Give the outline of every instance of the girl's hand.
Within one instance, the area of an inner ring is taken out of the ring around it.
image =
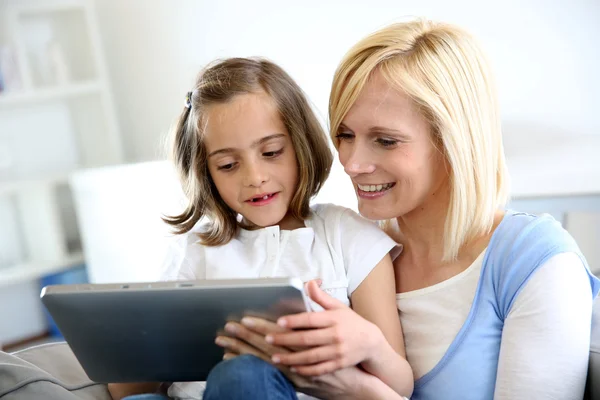
[[[283,317],[278,320],[278,325],[288,331],[272,331],[266,335],[265,340],[267,344],[285,348],[304,348],[304,350],[292,352],[288,351],[277,352],[272,355],[272,361],[276,364],[292,366],[294,371],[306,376],[317,376],[369,361],[376,352],[374,351],[385,338],[377,326],[361,317],[346,305],[331,297],[321,290],[316,283],[311,281],[307,285],[308,295],[317,303],[323,307],[326,311],[296,314]],[[308,329],[300,331],[293,331],[297,329]]]

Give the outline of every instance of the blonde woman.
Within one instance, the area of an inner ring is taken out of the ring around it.
[[[398,309],[404,332],[407,356],[416,377],[412,399],[582,399],[588,362],[592,301],[599,289],[599,280],[591,275],[585,260],[573,239],[551,216],[534,216],[505,209],[509,189],[496,94],[489,66],[478,44],[469,34],[454,26],[421,20],[389,26],[361,40],[346,55],[335,74],[330,101],[330,129],[340,160],[355,187],[362,216],[382,221],[390,234],[404,249],[394,260]],[[239,340],[228,346],[230,352],[269,356],[301,390],[325,398],[400,399],[384,382],[356,367],[348,367],[344,360],[363,361],[359,338],[380,337],[377,328],[349,309],[337,309],[314,316],[307,314],[282,318],[277,326],[260,320],[238,333]],[[223,398],[294,399],[295,394],[276,385],[279,372],[266,362],[247,368],[247,359],[239,358],[222,365],[209,379],[208,385]],[[305,380],[306,366],[320,361],[330,343],[335,343],[339,362],[314,379]],[[375,346],[366,358],[385,367],[386,353]],[[221,383],[222,376],[239,376],[238,385],[225,387]]]

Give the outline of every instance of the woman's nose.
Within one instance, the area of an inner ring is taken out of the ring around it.
[[[360,145],[353,144],[355,145],[342,145],[339,150],[339,155],[340,161],[343,166],[345,171],[351,178],[361,174],[367,174],[375,172],[375,165],[368,156],[368,152],[363,150]]]

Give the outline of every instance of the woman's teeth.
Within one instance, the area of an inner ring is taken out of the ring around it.
[[[357,184],[358,188],[363,191],[368,192],[377,192],[389,189],[393,186],[393,183],[386,183],[388,184],[369,185],[365,185]]]

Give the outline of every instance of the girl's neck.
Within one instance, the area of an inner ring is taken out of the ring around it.
[[[301,228],[303,228],[306,226],[304,222],[305,221],[294,217],[288,213],[278,224],[281,230],[293,230]]]
[[[284,217],[276,226],[279,226],[280,230],[293,230],[306,227],[304,221],[297,218],[288,213]],[[244,229],[252,230],[256,230],[261,229],[265,227],[255,225],[246,219],[244,217],[242,220]]]

